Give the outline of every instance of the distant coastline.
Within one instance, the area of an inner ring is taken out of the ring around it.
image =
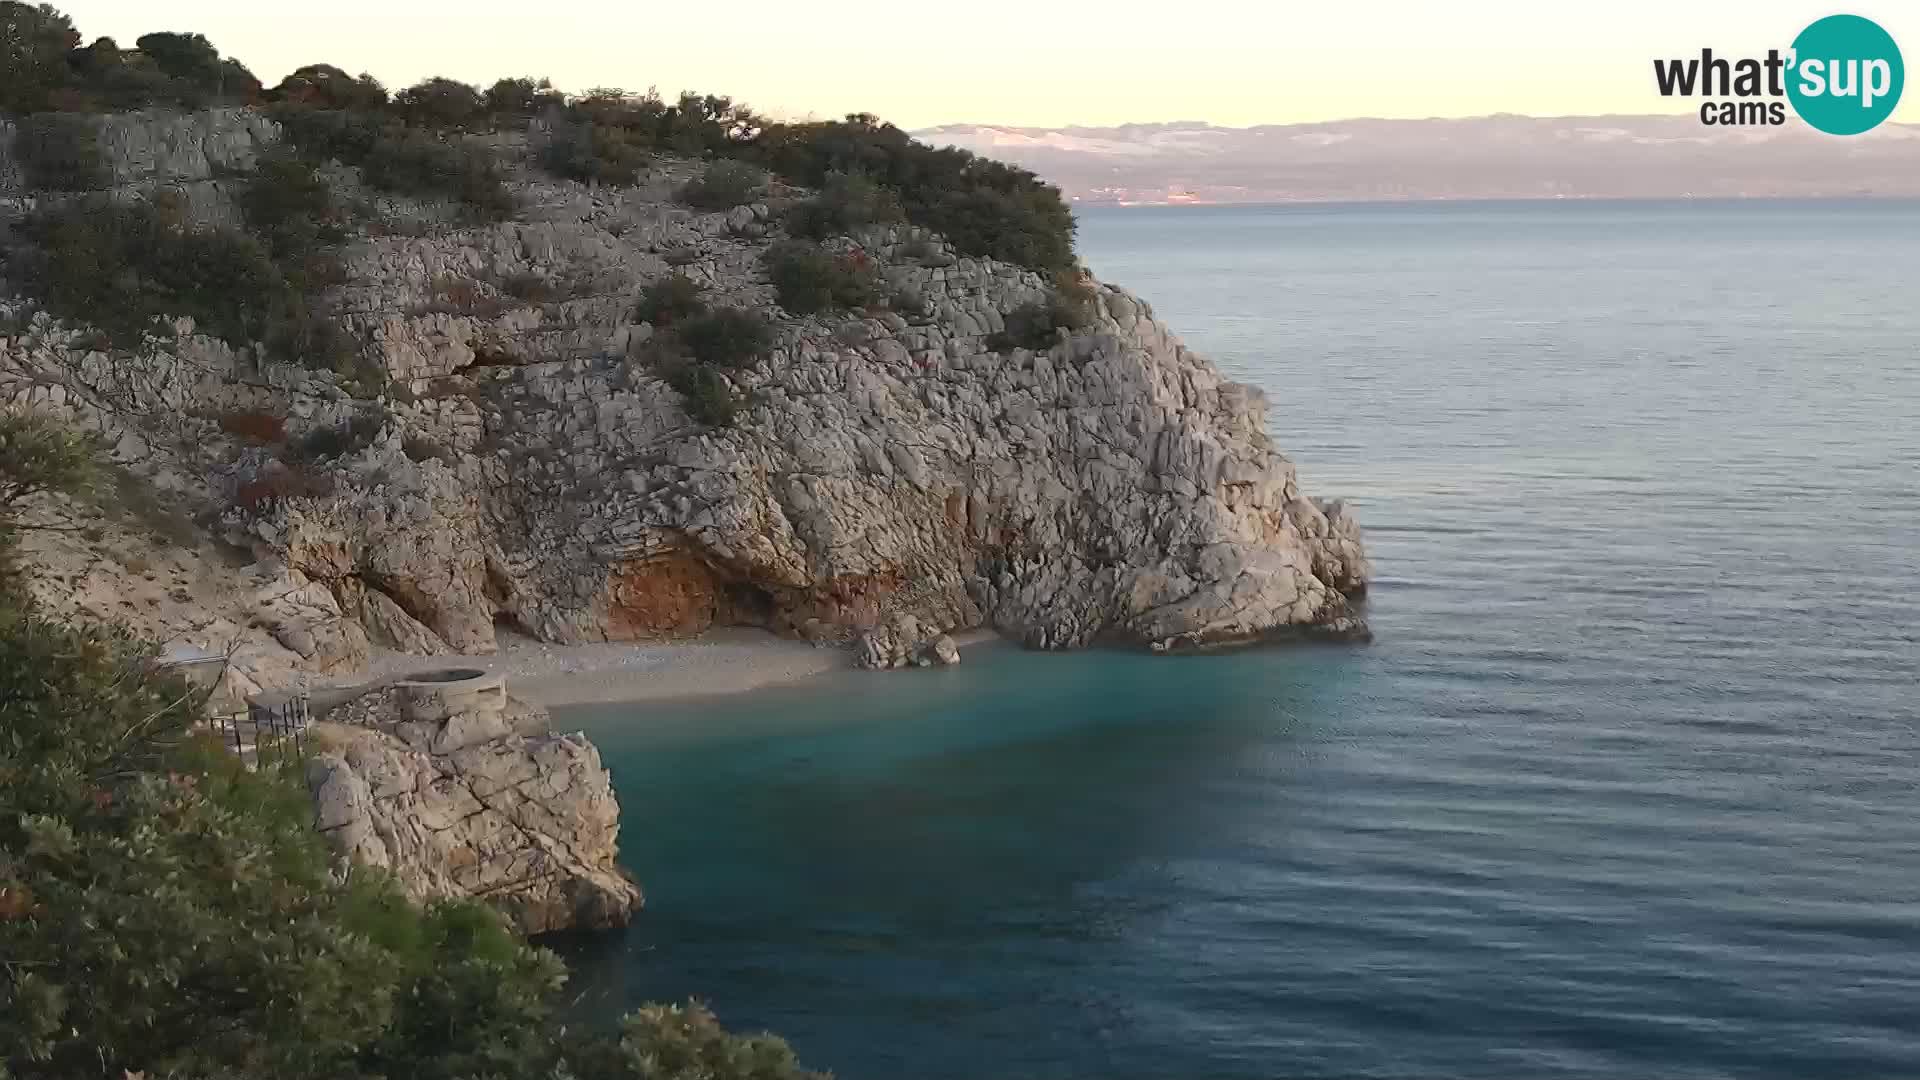
[[[1272,198],[1233,200],[1106,201],[1073,198],[1068,201],[1074,209],[1158,209],[1177,208],[1212,209],[1299,206],[1370,206],[1571,202],[1578,203],[1663,203],[1696,202],[1795,203],[1908,202],[1920,200],[1920,192],[1893,194],[1871,193],[1818,195],[1743,195],[1739,194],[1614,196],[1604,195],[1522,195],[1353,198]]]
[[[1920,124],[1887,124],[1859,137],[1836,138],[1796,124],[1767,128],[1712,128],[1689,116],[1533,117],[1504,115],[1461,119],[1393,120],[1371,119],[1235,128],[1193,122],[1092,127],[1031,128],[962,124],[920,130],[916,137],[1017,163],[1055,184],[1078,205],[1211,205],[1298,202],[1397,202],[1501,199],[1796,198],[1920,197]]]

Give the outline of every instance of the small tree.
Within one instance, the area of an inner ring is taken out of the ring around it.
[[[483,114],[481,94],[470,85],[444,77],[435,77],[423,81],[396,94],[393,103],[394,108],[408,123],[439,129],[468,127]]]
[[[40,415],[0,411],[0,611],[18,604],[13,556],[17,535],[23,527],[20,516],[32,499],[51,492],[80,497],[92,496],[100,489],[102,477],[96,446],[91,438]]]
[[[53,93],[68,84],[71,78],[67,55],[79,46],[81,38],[68,17],[46,4],[36,5],[9,0],[0,0],[0,112],[27,113],[48,109]]]
[[[687,320],[678,327],[679,339],[698,362],[722,368],[740,368],[748,366],[771,346],[773,339],[772,327],[760,315],[732,307],[722,307]]]
[[[732,386],[718,370],[683,362],[670,365],[662,372],[668,384],[681,395],[683,406],[691,417],[698,422],[713,427],[728,427],[734,423],[738,409],[738,401]]]
[[[37,189],[73,192],[98,190],[108,186],[109,176],[99,149],[94,121],[89,116],[47,111],[23,117],[17,127],[14,150],[23,167],[28,186]]]
[[[386,89],[369,75],[364,74],[356,78],[339,68],[325,63],[300,67],[285,78],[268,96],[274,101],[315,108],[357,110],[378,110],[386,107],[389,99]]]
[[[551,80],[544,78],[537,80],[522,77],[499,79],[483,95],[484,109],[492,116],[531,116],[549,107],[564,105],[564,94],[554,88]]]
[[[788,228],[797,236],[824,238],[848,233],[863,226],[897,223],[906,218],[896,193],[865,174],[835,170],[829,174],[818,196],[795,206],[788,214]]]
[[[706,312],[706,304],[702,296],[704,287],[683,273],[676,273],[655,281],[645,287],[636,309],[636,317],[657,327],[665,327]]]
[[[329,187],[312,164],[284,152],[267,154],[258,163],[255,174],[240,194],[239,203],[247,222],[276,258],[300,258],[345,239],[344,220]]]
[[[782,307],[793,314],[813,314],[838,308],[863,307],[879,302],[881,296],[879,275],[865,255],[859,251],[835,254],[818,245],[797,241],[788,241],[774,246],[765,257],[766,266]]]
[[[700,177],[682,186],[678,196],[680,201],[700,209],[711,210],[724,210],[752,202],[764,192],[767,181],[766,172],[738,161],[723,160],[710,164]]]
[[[93,492],[101,479],[95,444],[91,438],[42,416],[0,411],[0,528],[10,527],[27,500],[52,491],[81,496]]]
[[[153,33],[137,38],[136,47],[166,76],[180,84],[181,89],[197,94],[224,100],[249,100],[255,98],[262,88],[259,80],[238,61],[222,59],[218,51],[203,34]]]

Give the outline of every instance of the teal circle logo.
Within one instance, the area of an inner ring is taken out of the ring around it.
[[[1809,125],[1831,135],[1855,135],[1871,129],[1889,117],[1899,100],[1904,86],[1904,67],[1901,54],[1891,35],[1873,21],[1856,15],[1845,14],[1826,17],[1811,24],[1794,40],[1788,96],[1796,112]]]

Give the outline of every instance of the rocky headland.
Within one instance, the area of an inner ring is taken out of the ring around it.
[[[1260,390],[1224,379],[1126,290],[1077,275],[1078,318],[1036,337],[1013,325],[1064,287],[1045,272],[964,251],[937,233],[894,220],[854,225],[816,247],[878,288],[887,302],[791,311],[766,269],[810,191],[770,178],[736,206],[697,208],[682,194],[710,166],[658,154],[623,184],[561,180],[539,165],[566,127],[551,115],[463,140],[492,158],[512,207],[480,221],[454,203],[373,187],[363,168],[328,160],[313,173],[350,216],[324,296],[352,363],[292,364],[184,315],[150,326],[131,344],[24,294],[0,301],[0,402],[95,431],[124,476],[131,513],[66,506],[75,529],[31,534],[24,550],[45,608],[124,623],[153,640],[227,655],[222,691],[231,701],[312,681],[357,681],[374,655],[490,655],[505,635],[563,644],[687,640],[721,627],[756,627],[848,653],[870,668],[955,661],[951,634],[987,628],[1041,650],[1116,641],[1164,650],[1301,634],[1364,637],[1353,603],[1369,573],[1356,521],[1340,502],[1310,499],[1264,429],[1269,404]],[[509,709],[481,718],[421,720],[385,689],[342,711],[312,777],[323,829],[360,862],[403,870],[416,895],[487,895],[528,930],[620,922],[639,895],[611,868],[616,808],[593,747]],[[90,116],[111,200],[163,204],[188,229],[231,227],[246,217],[246,192],[289,136],[261,110],[234,107]],[[698,291],[703,307],[748,313],[766,328],[765,346],[701,384],[676,381],[674,321],[640,301],[670,278]],[[12,122],[0,129],[0,217],[10,229],[73,196],[34,188]],[[688,385],[728,394],[727,418],[695,406]]]

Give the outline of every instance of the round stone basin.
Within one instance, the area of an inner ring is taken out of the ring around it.
[[[440,723],[458,714],[484,715],[497,719],[503,715],[506,706],[505,675],[470,668],[453,668],[423,672],[398,679],[393,684],[398,693],[402,715],[409,720]]]

